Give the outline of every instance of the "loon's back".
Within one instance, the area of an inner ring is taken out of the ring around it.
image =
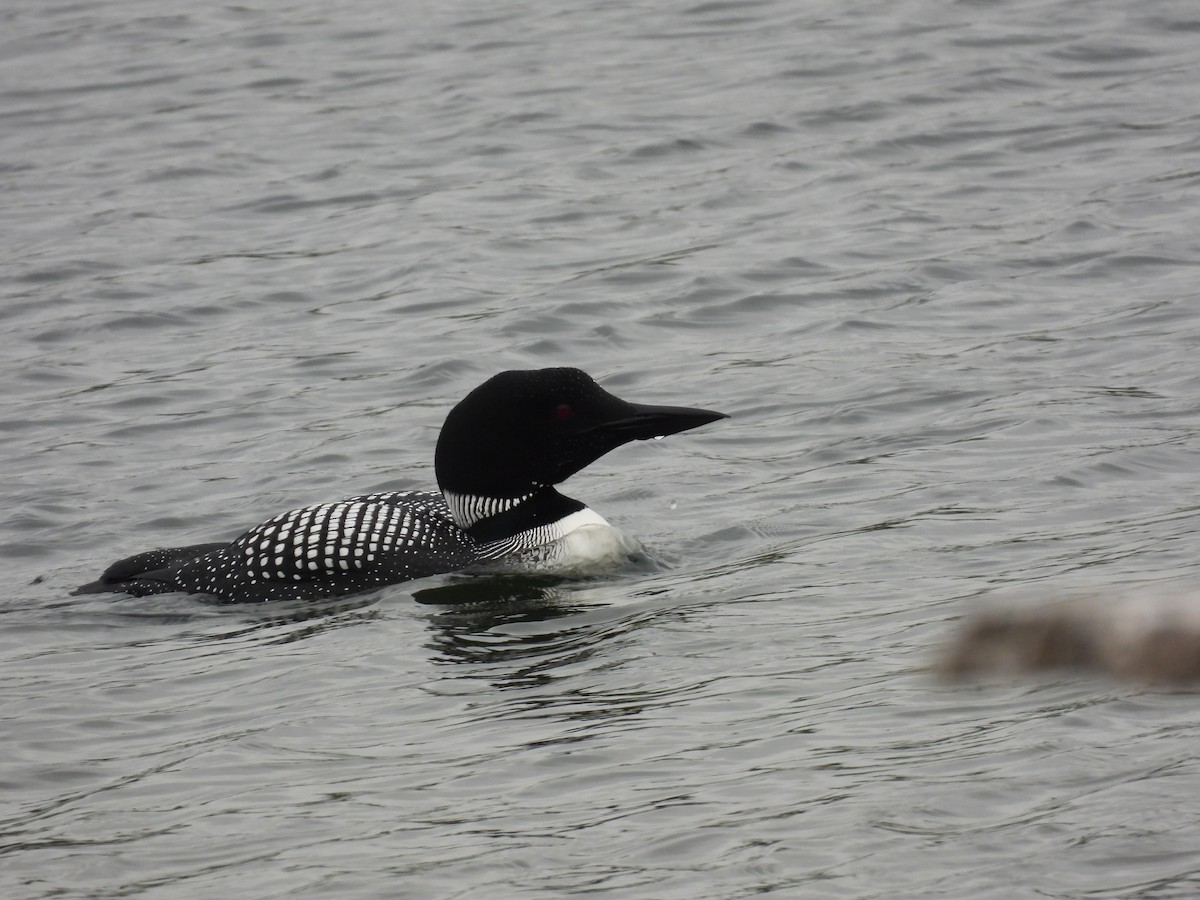
[[[465,569],[478,563],[544,559],[574,531],[608,524],[583,504],[559,493],[552,487],[603,454],[629,441],[676,433],[725,416],[708,410],[630,404],[604,391],[588,376],[577,369],[549,369],[502,373],[490,379],[452,409],[439,437],[435,463],[441,492],[408,491],[376,493],[289,511],[253,528],[231,542],[149,551],[121,560],[76,593],[121,592],[141,596],[177,591],[209,594],[229,602],[319,598],[353,593],[417,578]]]
[[[443,495],[433,492],[406,491],[378,493],[288,511],[254,528],[229,543],[151,551],[114,563],[97,582],[79,588],[78,593],[118,591],[140,596],[177,591],[209,594],[228,601],[249,602],[283,599],[310,599],[353,593],[385,585],[466,568],[484,555],[480,544],[454,522]]]

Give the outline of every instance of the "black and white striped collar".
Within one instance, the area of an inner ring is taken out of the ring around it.
[[[536,491],[514,498],[499,498],[468,494],[461,494],[444,490],[443,494],[455,522],[466,531],[480,521],[510,510],[533,497]]]
[[[477,540],[485,542],[504,539],[531,529],[551,524],[587,507],[581,502],[564,496],[552,487],[544,486],[518,497],[500,498],[458,493],[443,489],[443,494],[455,522]]]

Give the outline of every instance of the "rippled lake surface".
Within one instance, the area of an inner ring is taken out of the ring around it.
[[[900,2],[498,2],[204,5],[125,0],[102,4],[8,0],[0,14],[0,247],[4,598],[0,605],[0,887],[5,897],[825,897],[1191,897],[1200,892],[1200,709],[1195,695],[1073,674],[963,686],[942,683],[928,668],[955,622],[981,604],[1198,584],[1200,377],[1200,6],[1177,1]],[[154,546],[227,538],[285,508],[381,489],[432,486],[432,447],[448,406],[499,369],[577,364],[629,399],[720,408],[734,417],[695,433],[619,449],[565,487],[650,547],[655,563],[587,581],[430,578],[341,603],[219,607],[195,597],[70,597],[114,558]]]

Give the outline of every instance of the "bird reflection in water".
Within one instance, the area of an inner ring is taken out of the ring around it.
[[[605,643],[604,638],[629,631],[643,617],[614,611],[609,590],[592,591],[577,580],[541,575],[502,576],[453,578],[438,586],[413,593],[419,603],[446,607],[430,617],[431,647],[440,661],[453,664],[528,660],[529,664],[505,679],[507,685],[549,681],[549,670],[590,657]]]

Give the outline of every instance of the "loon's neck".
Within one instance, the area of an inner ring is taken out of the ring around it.
[[[586,509],[585,504],[561,494],[551,486],[536,487],[529,493],[519,497],[500,498],[458,493],[446,489],[442,491],[455,521],[477,541],[488,542],[504,539],[538,527],[552,524],[573,513]]]

